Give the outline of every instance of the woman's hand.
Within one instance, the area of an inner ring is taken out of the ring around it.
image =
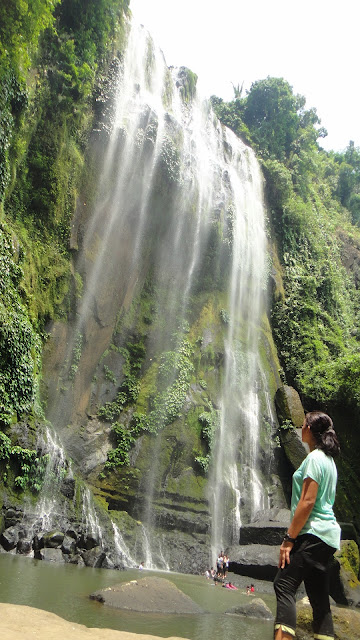
[[[294,543],[289,541],[284,540],[281,545],[280,549],[280,553],[278,567],[282,569],[285,568],[286,564],[290,564],[290,553],[294,545]]]
[[[318,488],[316,481],[309,477],[308,477],[303,480],[302,492],[292,520],[288,530],[288,534],[295,539],[307,521],[310,515],[316,500]],[[284,540],[281,545],[278,567],[282,569],[288,564],[290,563],[290,554],[294,543],[288,540]]]

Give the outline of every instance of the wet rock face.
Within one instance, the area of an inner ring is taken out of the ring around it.
[[[227,551],[230,558],[229,570],[237,574],[250,577],[256,579],[269,580],[273,580],[277,572],[278,568],[279,551],[278,546],[263,545],[257,544],[249,544],[230,547]]]
[[[9,526],[3,530],[0,536],[0,550],[24,555],[28,555],[44,561],[61,563],[65,562],[99,568],[102,567],[106,568],[125,569],[125,561],[119,554],[111,540],[107,542],[105,551],[104,546],[97,533],[84,530],[81,523],[71,523],[64,518],[62,524],[64,529],[45,531],[38,534],[32,529],[30,520],[22,513],[13,509],[8,509],[3,515],[4,526],[15,521],[16,524]]]
[[[241,527],[240,534],[240,544],[243,545],[257,544],[262,545],[275,545],[280,546],[285,532],[289,526],[290,520],[290,511],[286,509],[275,509],[264,511],[257,514],[256,520],[248,524]]]

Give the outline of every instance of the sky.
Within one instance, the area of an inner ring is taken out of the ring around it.
[[[252,83],[270,76],[284,78],[292,87],[294,93],[306,96],[306,108],[315,108],[323,126],[328,130],[328,136],[320,141],[325,150],[344,150],[351,139],[360,148],[360,84],[359,80],[360,0],[246,0],[144,0],[130,0],[130,8],[135,19],[146,27],[162,50],[168,65],[188,67],[198,75],[198,88],[203,96],[217,95],[225,100],[234,99],[233,86],[244,85],[244,93],[250,89]]]

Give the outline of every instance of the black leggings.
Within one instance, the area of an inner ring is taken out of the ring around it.
[[[295,636],[296,620],[296,592],[302,581],[304,581],[306,592],[313,610],[313,622],[314,638],[319,638],[332,640],[334,636],[333,624],[329,600],[329,591],[327,566],[335,550],[316,536],[309,534],[298,536],[290,555],[290,563],[283,569],[279,569],[274,581],[274,588],[277,600],[277,611],[275,625],[275,629],[281,628],[291,635]]]

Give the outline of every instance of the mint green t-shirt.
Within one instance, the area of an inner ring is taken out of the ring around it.
[[[298,535],[307,533],[312,534],[318,537],[331,547],[338,549],[340,548],[340,537],[341,531],[334,514],[333,509],[333,505],[335,500],[337,479],[337,469],[333,458],[319,449],[315,449],[309,453],[300,466],[293,475],[292,488],[291,513],[292,518],[300,498],[303,483],[306,478],[312,478],[318,485],[318,490],[316,500],[313,508],[307,521]]]

